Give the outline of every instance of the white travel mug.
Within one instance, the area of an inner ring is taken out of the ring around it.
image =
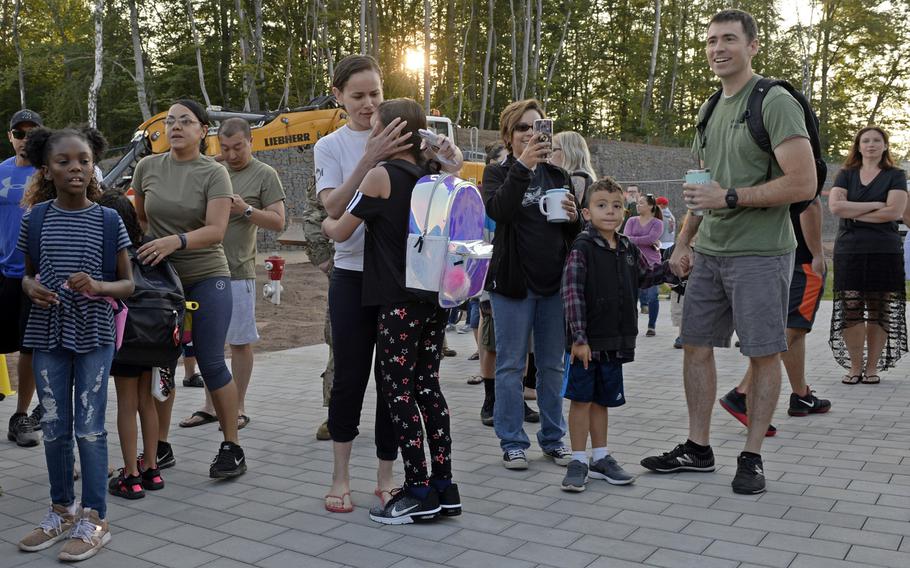
[[[569,221],[568,212],[563,208],[562,203],[564,199],[568,196],[569,190],[565,188],[556,188],[548,190],[544,196],[542,196],[539,202],[539,207],[541,214],[545,215],[549,223],[564,223]]]

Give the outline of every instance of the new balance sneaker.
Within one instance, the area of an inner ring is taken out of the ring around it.
[[[494,420],[493,416],[494,410],[494,403],[493,399],[489,398],[485,398],[480,414],[482,424],[486,426],[494,426]]]
[[[588,467],[585,463],[578,460],[572,460],[567,466],[567,472],[562,482],[561,486],[562,490],[572,492],[583,492],[586,487],[586,483],[588,475]]]
[[[715,468],[713,452],[709,446],[704,453],[697,453],[691,450],[684,444],[679,444],[672,451],[656,456],[650,456],[641,460],[640,464],[647,469],[659,473],[670,473],[682,471],[713,472]]]
[[[243,451],[240,446],[232,442],[224,441],[220,446],[219,451],[210,468],[210,477],[216,479],[231,478],[239,476],[246,472],[247,468]]]
[[[111,540],[111,536],[107,521],[100,519],[97,511],[89,508],[84,508],[81,517],[77,519],[70,533],[59,554],[58,558],[63,561],[81,561],[92,557],[106,544]]]
[[[538,423],[540,420],[540,416],[538,412],[533,410],[525,401],[524,406],[524,421],[530,423]]]
[[[821,413],[825,413],[829,411],[831,407],[831,401],[817,398],[814,394],[814,391],[808,388],[808,394],[803,397],[791,392],[788,415],[800,417],[810,414]]]
[[[126,472],[122,467],[118,476],[110,480],[108,487],[108,491],[112,495],[132,500],[143,498],[145,497],[145,493],[143,489],[142,477],[129,475]]]
[[[148,468],[140,473],[142,487],[147,490],[151,490],[153,491],[163,489],[165,485],[160,473],[160,468]]]
[[[572,460],[572,452],[567,448],[563,446],[543,451],[544,455],[552,459],[556,465],[563,466],[567,466]]]
[[[734,388],[718,400],[720,405],[743,425],[748,428],[749,424],[747,413],[746,399],[746,395],[739,392]],[[776,436],[777,430],[773,425],[769,425],[765,435],[767,437]]]
[[[42,404],[39,403],[33,410],[30,416],[35,430],[39,431],[42,429],[41,420],[45,413],[45,410]]]
[[[439,513],[443,516],[457,516],[462,514],[462,508],[459,491],[457,484],[449,482],[444,489],[440,490],[432,480],[431,484],[436,490],[441,509]]]
[[[628,473],[621,467],[611,455],[608,455],[594,463],[593,460],[590,466],[589,477],[596,479],[602,479],[613,485],[626,485],[635,482],[635,476]]]
[[[24,552],[36,552],[49,548],[59,541],[65,538],[75,522],[74,516],[65,506],[54,504],[50,508],[40,524],[19,541],[18,546]]]
[[[25,413],[15,413],[10,417],[8,432],[8,440],[17,442],[15,443],[22,447],[32,447],[37,446],[40,442],[40,434],[34,430],[34,423],[30,417]]]
[[[763,471],[763,465],[761,457],[755,454],[749,454],[742,452],[737,460],[737,470],[732,483],[732,488],[735,493],[742,494],[757,494],[765,491],[765,479]]]
[[[528,468],[528,462],[524,450],[518,449],[514,449],[504,452],[502,461],[505,468],[513,470],[523,470]]]
[[[416,522],[423,522],[435,520],[439,516],[441,509],[438,493],[430,488],[426,498],[422,499],[413,494],[405,488],[392,489],[392,498],[384,505],[373,506],[370,511],[370,519],[383,524],[394,525],[410,524]]]

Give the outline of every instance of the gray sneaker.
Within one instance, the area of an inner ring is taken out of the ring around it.
[[[566,467],[572,460],[572,452],[564,446],[563,446],[549,450],[543,450],[544,455],[552,459],[556,465]]]
[[[628,473],[621,467],[611,455],[609,455],[596,462],[591,462],[589,477],[596,479],[602,479],[613,485],[625,485],[633,483],[636,479],[635,476]]]
[[[567,467],[567,472],[562,482],[561,488],[565,491],[574,492],[581,492],[585,490],[585,486],[588,474],[588,466],[584,463],[578,460],[572,460]]]
[[[24,413],[19,414],[14,414],[10,419],[8,431],[8,440],[16,442],[18,446],[27,447],[33,447],[39,445],[40,441],[40,434],[35,431],[34,423],[30,417]]]

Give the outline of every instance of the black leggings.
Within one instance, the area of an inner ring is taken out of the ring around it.
[[[376,340],[376,320],[378,310],[377,306],[361,307],[363,272],[340,269],[335,267],[331,275],[329,291],[329,313],[334,339],[335,374],[330,397],[328,415],[328,428],[334,442],[351,442],[359,433],[359,423],[365,392],[373,365],[373,351]],[[398,454],[388,407],[381,395],[377,384],[375,431],[376,456],[382,460],[395,460]]]
[[[377,327],[377,349],[379,364],[380,388],[391,413],[395,436],[398,441],[403,461],[406,487],[426,486],[429,482],[421,418],[429,433],[428,441],[434,479],[451,479],[451,440],[449,411],[439,383],[439,372],[445,327],[448,319],[447,311],[435,305],[420,302],[381,306]]]

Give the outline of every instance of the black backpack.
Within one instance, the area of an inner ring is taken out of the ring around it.
[[[185,312],[185,301],[183,287],[173,267],[165,260],[154,266],[142,264],[132,248],[130,258],[135,289],[132,295],[124,301],[129,310],[122,345],[115,355],[115,361],[121,364],[149,367],[173,368],[176,364],[181,348],[180,342]]]
[[[761,78],[755,85],[749,96],[746,109],[739,122],[746,122],[750,134],[756,143],[769,157],[766,179],[770,181],[774,158],[769,135],[764,125],[762,110],[763,100],[773,86],[783,87],[793,96],[803,109],[805,123],[813,153],[817,182],[816,198],[820,193],[827,178],[827,165],[821,155],[821,147],[819,131],[819,121],[807,98],[787,81],[778,79]],[[704,115],[696,126],[702,149],[706,145],[705,129],[710,118],[723,93],[723,89],[718,89],[707,101]],[[801,213],[813,200],[791,204],[791,208]]]

